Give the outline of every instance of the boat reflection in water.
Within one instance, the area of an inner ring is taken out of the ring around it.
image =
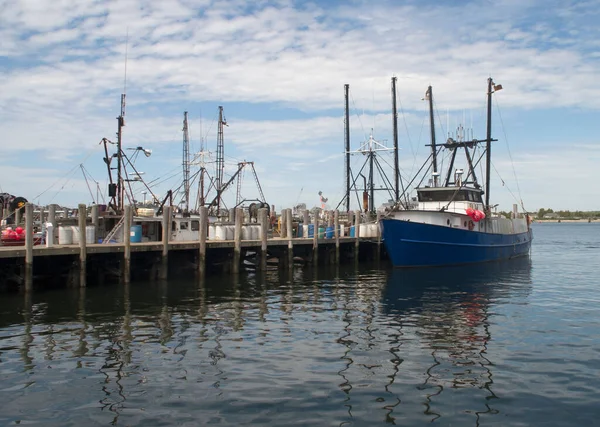
[[[511,304],[519,303],[515,299],[526,299],[531,289],[531,260],[527,257],[504,262],[424,269],[396,269],[390,272],[384,293],[382,308],[387,315],[389,324],[395,326],[396,332],[391,352],[402,361],[392,381],[406,382],[406,375],[414,378],[425,413],[431,422],[443,415],[445,419],[459,406],[472,405],[472,410],[460,409],[476,418],[476,425],[479,425],[481,415],[498,413],[493,407],[496,396],[493,389],[493,373],[495,350],[489,346],[494,325],[493,316],[497,314],[497,309],[509,299]],[[466,389],[462,392],[455,390],[444,393],[447,389]]]
[[[528,299],[531,266],[526,258],[508,262],[464,267],[388,271],[377,267],[322,268],[195,280],[132,284],[127,286],[86,288],[8,297],[0,301],[3,382],[14,398],[5,404],[0,419],[2,426],[17,419],[47,425],[49,410],[61,425],[111,424],[116,425],[197,425],[197,419],[222,421],[222,425],[323,425],[373,425],[384,422],[416,426],[442,417],[444,425],[473,425],[483,413],[494,414],[493,363],[503,362],[502,344],[507,330],[494,324],[511,305]]]

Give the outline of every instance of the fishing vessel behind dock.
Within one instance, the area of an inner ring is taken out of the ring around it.
[[[433,168],[431,185],[416,188],[417,198],[416,203],[401,202],[381,221],[383,241],[394,267],[415,267],[463,264],[508,259],[529,254],[532,237],[529,216],[525,213],[519,213],[515,204],[510,218],[493,214],[490,199],[491,144],[494,140],[491,136],[491,95],[502,87],[489,78],[488,82],[487,101],[487,137],[483,140],[454,140],[450,137],[445,144],[436,144],[433,117],[432,87],[428,88],[426,97],[429,101],[432,140],[431,144],[430,169]],[[437,159],[438,152],[443,149],[450,151],[450,164],[443,180],[438,168]],[[486,165],[485,189],[481,188],[476,175],[477,159],[483,159],[484,154]],[[466,172],[462,169],[453,169],[458,151],[464,151],[468,167]],[[484,153],[475,151],[484,144]]]

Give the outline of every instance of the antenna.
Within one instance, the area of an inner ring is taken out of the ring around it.
[[[118,120],[117,143],[117,172],[118,176],[117,181],[117,210],[120,214],[124,207],[124,189],[123,170],[124,166],[122,158],[122,129],[125,125],[126,92],[126,78],[127,66],[128,44],[128,29],[127,27],[126,40],[125,62],[124,73],[124,90],[121,96],[121,107],[120,116],[116,119]]]
[[[201,108],[199,113],[200,123],[200,151],[203,152],[204,150],[204,143],[203,128],[202,111]]]
[[[126,93],[127,72],[128,49],[128,28],[127,26],[126,35],[126,43],[125,56],[124,75],[124,88],[123,93]]]
[[[221,193],[223,189],[224,154],[224,144],[223,127],[227,126],[227,122],[224,116],[223,111],[223,107],[219,105],[219,120],[218,127],[217,148],[216,171],[216,188],[218,200],[217,201],[217,213],[220,209],[221,199]]]
[[[189,176],[190,172],[189,147],[188,119],[188,113],[187,111],[184,112],[183,131],[183,174],[184,196],[184,212],[189,212],[190,187],[190,180]]]
[[[374,133],[376,117],[375,110],[375,103],[374,84],[374,80],[372,80],[372,108],[373,120],[373,124],[372,133]]]

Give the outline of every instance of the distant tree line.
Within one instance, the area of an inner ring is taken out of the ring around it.
[[[600,218],[600,211],[575,211],[563,210],[555,211],[552,209],[540,208],[536,215],[536,219],[547,219],[551,218],[568,219],[593,219]]]

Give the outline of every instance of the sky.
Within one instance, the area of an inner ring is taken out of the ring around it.
[[[123,148],[143,147],[152,151],[151,157],[139,156],[134,163],[158,198],[182,185],[182,112],[188,111],[192,153],[208,151],[205,167],[214,176],[216,153],[218,106],[223,106],[228,126],[224,128],[225,176],[229,180],[241,161],[252,161],[266,199],[278,210],[304,203],[309,207],[319,205],[319,190],[328,200],[328,207],[336,208],[345,194],[344,161],[344,84],[349,84],[351,151],[357,151],[371,136],[385,146],[392,147],[391,77],[397,77],[399,156],[403,184],[408,184],[428,157],[430,142],[428,104],[423,98],[428,86],[433,86],[437,142],[442,142],[462,124],[474,138],[484,139],[487,78],[504,87],[493,98],[493,132],[491,202],[508,211],[515,202],[528,209],[600,210],[600,135],[597,117],[600,112],[600,88],[593,83],[600,74],[600,1],[538,0],[476,0],[322,1],[94,0],[0,0],[0,190],[42,204],[102,203],[106,199],[107,175],[101,138],[115,141],[121,93],[127,94]],[[241,199],[258,198],[252,171],[244,168]],[[377,155],[391,181],[392,154],[383,151]],[[365,155],[352,154],[352,172],[356,176],[365,162]],[[226,193],[227,206],[235,205],[236,183]],[[133,183],[134,197],[142,201],[144,187]],[[378,190],[376,204],[388,201],[386,192]],[[448,166],[447,156],[441,156],[442,166]],[[351,209],[359,208],[354,194]],[[377,189],[385,185],[376,175]],[[192,175],[200,167],[192,164]]]

